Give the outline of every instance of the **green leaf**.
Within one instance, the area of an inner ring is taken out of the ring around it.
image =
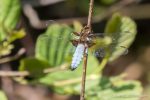
[[[99,49],[100,48],[106,47],[107,46],[111,44],[112,43],[112,39],[110,37],[106,36],[102,38],[100,37],[93,38],[92,42],[93,40],[93,44],[94,43],[96,44],[91,47],[90,48],[91,51],[94,51]]]
[[[24,29],[20,29],[22,30],[14,31],[12,32],[11,36],[10,36],[7,38],[10,43],[18,39],[20,39],[24,37],[25,35],[25,30]]]
[[[74,21],[73,25],[74,27],[74,31],[77,32],[81,32],[81,31],[83,27],[81,23],[77,21]]]
[[[19,19],[20,15],[20,10],[21,12],[20,5],[20,0],[0,0],[0,41],[2,41],[6,38],[9,33],[10,35],[12,31],[15,27]]]
[[[14,45],[10,44],[17,39],[23,38],[25,35],[25,31],[22,29],[18,31],[14,31],[10,36],[7,36],[7,40],[0,43],[0,57],[3,56],[5,56],[11,53],[11,51],[14,47]]]
[[[114,3],[119,0],[99,0],[102,4],[109,5],[113,4]]]
[[[4,92],[0,90],[0,100],[8,100]]]
[[[137,81],[129,80],[123,80],[123,77],[118,77],[119,76],[115,77],[110,77],[112,78],[104,77],[100,77],[96,79],[91,81],[87,81],[86,83],[86,87],[89,87],[86,90],[86,100],[139,100],[142,94],[142,88],[141,84]],[[114,82],[115,80],[115,84],[114,86]]]
[[[10,54],[12,49],[14,48],[14,46],[8,43],[10,42],[7,41],[5,41],[1,43],[0,46],[0,57],[3,56]]]
[[[71,55],[73,52],[71,54],[70,49],[73,47],[70,41],[71,39],[71,34],[73,30],[73,29],[66,25],[63,25],[55,24],[49,27],[48,28],[46,32],[46,33],[40,35],[37,40],[36,44],[36,48],[35,55],[36,53],[36,58],[44,60],[48,62],[49,62],[50,65],[54,67],[57,66],[58,66],[67,61],[70,59]]]
[[[99,64],[96,58],[90,53],[89,54],[88,58],[87,71],[86,91],[86,99],[89,100],[105,100],[102,98],[108,98],[108,100],[112,98],[118,99],[119,100],[118,94],[122,96],[124,96],[139,95],[133,99],[130,100],[138,100],[139,96],[140,95],[142,90],[141,87],[140,83],[136,81],[125,81],[121,78],[120,77],[110,78],[101,77],[96,73],[95,72],[98,68]],[[43,60],[49,62],[50,66],[54,66],[58,65],[56,63],[58,59],[58,55],[60,52],[60,57],[62,56],[61,54],[66,50],[70,49],[72,47],[71,43],[70,45],[66,44],[66,42],[69,37],[70,40],[70,34],[73,29],[65,25],[61,25],[55,24],[51,26],[50,26],[47,31],[43,34],[39,36],[39,37],[36,44],[36,57]],[[69,95],[75,94],[79,95],[80,94],[81,86],[82,67],[83,63],[81,63],[78,68],[74,71],[69,70],[52,72],[36,80],[40,83],[50,86],[53,91],[60,94],[71,94]],[[58,41],[57,37],[62,37],[67,39],[62,39]],[[123,100],[127,100],[125,99],[120,99]],[[60,64],[64,62],[62,60],[62,62]],[[114,83],[117,82],[119,83]]]
[[[20,0],[0,0],[0,44],[1,42],[0,47],[0,56],[4,56],[10,54],[13,47],[14,46],[10,43],[12,42],[23,37],[24,35],[25,37],[25,32],[22,30],[16,31],[14,30],[16,26],[20,16],[21,9]]]
[[[29,71],[30,75],[30,76],[35,77],[40,77],[46,74],[42,73],[45,71],[43,70],[49,67],[49,64],[47,62],[34,58],[24,58],[26,59],[22,59],[20,63],[19,70],[22,71]]]
[[[98,75],[94,74],[92,74],[93,69],[89,68],[89,65],[88,67],[87,66],[88,70],[89,73],[87,75],[85,95],[86,95],[86,100],[124,100],[139,100],[142,94],[142,87],[140,83],[140,82],[132,80],[123,80],[123,77],[118,76],[114,77],[109,77],[111,78],[106,77],[102,77]],[[61,72],[57,72],[49,74],[44,78],[41,78],[39,81],[44,84],[51,86],[53,86],[52,88],[54,92],[61,94],[80,95],[81,85],[81,77],[77,75],[81,75],[81,70],[79,67],[79,70],[77,69],[74,74],[74,72],[67,72],[69,71]]]
[[[80,88],[79,91],[75,91],[74,87],[76,86],[80,86],[81,82],[82,72],[83,62],[82,62],[75,71],[65,70],[67,71],[59,71],[51,73],[50,73],[44,77],[43,77],[40,79],[39,80],[40,83],[45,84],[50,86],[54,86],[53,89],[56,92],[62,94],[79,94],[80,92]],[[96,58],[91,54],[89,54],[87,68],[87,77],[91,77],[92,74],[93,76],[95,69],[96,71],[96,67],[97,69],[99,64]]]
[[[66,62],[70,63],[71,60],[67,60],[66,58],[67,58],[71,59],[72,55],[74,52],[70,51],[73,53],[68,53],[71,48],[72,50],[73,45],[71,44],[70,40],[72,37],[71,33],[73,32],[73,29],[68,26],[64,25],[55,24],[51,26],[50,26],[46,32],[46,33],[43,34],[39,36],[36,45],[36,58],[41,59],[48,62],[53,67],[58,66]],[[69,94],[74,93],[74,89],[73,89],[72,85],[80,85],[81,78],[82,74],[82,67],[83,63],[81,63],[78,68],[74,71],[69,70],[61,71],[58,70],[58,71],[47,74],[46,76],[39,79],[39,82],[50,86],[54,86],[54,91],[55,91],[62,94],[71,93]],[[93,74],[97,67],[98,69],[98,64],[99,64],[96,58],[91,54],[89,54],[88,62],[87,75]],[[81,24],[77,23],[74,23],[74,29],[76,30],[80,30]],[[72,82],[68,84],[67,80],[73,81],[73,84]],[[56,39],[58,38],[63,38],[61,39]],[[64,80],[64,85],[63,83]]]
[[[106,36],[110,36],[112,38],[113,42],[113,44],[112,44],[107,48],[107,52],[106,52],[109,56],[109,61],[112,61],[116,59],[125,52],[127,51],[127,50],[130,46],[134,40],[137,32],[136,31],[136,25],[135,23],[131,18],[122,16],[118,14],[114,14],[110,20],[108,22],[105,29],[105,34]]]

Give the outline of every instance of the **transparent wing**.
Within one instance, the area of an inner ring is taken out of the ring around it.
[[[41,59],[43,56],[43,59],[48,59],[50,64],[53,65],[58,65],[67,60],[71,61],[76,48],[77,47],[74,47],[70,41],[71,39],[75,39],[79,38],[77,37],[74,38],[73,34],[71,33],[67,35],[64,35],[60,33],[56,33],[54,34],[43,34],[38,38],[38,42],[40,43],[37,43],[38,45],[36,49],[36,52],[40,52],[40,56],[38,55]],[[127,54],[128,52],[128,48],[125,47],[127,46],[122,45],[115,47],[116,40],[112,36],[113,40],[111,44],[111,46],[110,44],[108,48],[107,46],[100,48],[96,49],[92,51],[93,56],[103,58],[106,54],[106,48],[110,50],[112,53],[114,49],[113,48],[119,49],[124,51],[123,55]],[[92,38],[96,38],[101,37],[101,38],[105,37],[101,34],[103,33],[91,35]]]
[[[103,35],[106,33],[99,33],[91,34],[91,36],[90,36],[95,43],[96,45],[94,51],[92,51],[92,54],[96,56],[96,57],[100,57],[101,58],[105,56],[106,54],[106,49],[111,53],[114,55],[115,54],[116,56],[116,53],[114,53],[114,50],[119,52],[123,52],[120,54],[125,55],[129,52],[128,47],[130,46],[126,45],[125,44],[125,43],[128,37],[132,35],[130,35],[131,33],[127,31],[124,33],[129,34],[126,36],[129,36],[120,40],[122,40],[121,42],[119,41],[117,36],[113,35],[111,38],[110,35],[108,39],[107,36]]]
[[[104,35],[109,33],[92,33],[94,34],[90,34],[89,37],[93,39],[100,37],[99,38],[107,37],[107,36],[107,35]],[[110,33],[114,35],[110,36],[108,36],[109,37],[112,39],[112,44],[117,43],[118,34],[120,33]],[[126,34],[127,34],[128,37],[125,38],[123,42],[122,40],[123,43],[126,39],[127,38],[129,37],[132,36],[131,32],[127,31],[123,32]],[[98,42],[98,41],[97,40],[97,42]]]
[[[104,47],[100,48],[96,50],[92,51],[92,55],[98,58],[102,58],[105,57],[105,56],[107,52],[106,50],[110,50],[108,51],[111,52],[113,51],[112,47]],[[121,54],[124,55],[128,54],[129,51],[128,48],[127,48],[123,46],[120,46],[116,47],[116,48],[123,51],[125,51]],[[113,46],[112,44],[111,46]]]

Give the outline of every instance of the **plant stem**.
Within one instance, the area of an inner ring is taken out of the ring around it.
[[[24,48],[21,48],[15,56],[2,58],[0,60],[0,64],[9,62],[17,59],[21,56],[26,52]]]
[[[21,72],[17,71],[0,71],[0,77],[23,77],[31,75],[28,71],[19,71]],[[68,69],[67,65],[68,67],[68,64],[63,64],[63,65],[55,67],[56,68],[51,68],[45,69],[44,68],[43,73],[47,74],[45,73],[50,73],[58,71],[63,71]]]
[[[92,22],[92,18],[93,10],[94,0],[90,0],[89,8],[89,12],[87,25],[89,28],[89,33],[91,33],[92,27],[91,26]]]
[[[86,77],[86,73],[87,65],[87,61],[88,57],[87,48],[85,48],[84,51],[84,63],[83,68],[82,79],[82,83],[81,87],[82,85],[81,90],[80,100],[84,100],[85,96],[85,89]]]
[[[87,50],[88,50],[87,46],[85,46],[84,53],[84,63],[83,67],[82,80],[82,84],[81,91],[80,100],[85,100],[85,88],[86,78],[86,74],[87,64],[88,54]],[[90,0],[89,8],[89,12],[87,26],[89,29],[88,35],[89,34],[92,32],[91,22],[92,24],[92,18],[93,10],[94,0]]]

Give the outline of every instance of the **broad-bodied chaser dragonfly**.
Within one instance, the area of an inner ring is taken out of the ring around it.
[[[71,66],[71,70],[73,70],[77,68],[77,67],[80,63],[82,59],[84,54],[88,54],[88,48],[94,47],[93,46],[98,44],[102,46],[99,47],[104,47],[101,45],[106,45],[104,46],[108,45],[107,46],[111,44],[112,42],[111,38],[107,38],[107,42],[103,40],[103,42],[101,37],[101,40],[99,36],[99,39],[97,36],[101,35],[99,34],[94,34],[89,32],[91,32],[89,27],[87,26],[86,26],[80,31],[82,32],[76,33],[78,32],[73,32],[76,36],[80,36],[79,37],[78,39],[71,40],[72,43],[76,48],[75,52],[73,56]],[[95,47],[96,50],[98,50],[96,53],[100,54],[101,54],[101,52],[99,53],[98,52],[100,49],[99,50],[97,49],[99,48]],[[99,42],[101,43],[96,43]],[[119,46],[122,47],[124,46]],[[105,36],[104,38],[106,38]],[[125,50],[125,47],[124,48]],[[102,52],[102,49],[101,50]],[[127,50],[126,51],[127,53]]]
[[[101,33],[90,33],[87,37],[84,33],[89,29],[86,27],[84,27],[81,31],[80,33],[74,32],[72,32],[73,34],[70,33],[70,36],[64,36],[64,34],[56,33],[54,35],[44,34],[39,38],[42,41],[50,41],[52,42],[46,42],[51,44],[46,44],[49,45],[52,49],[55,45],[55,51],[54,49],[50,51],[51,53],[51,55],[55,55],[55,56],[59,55],[60,51],[63,57],[65,54],[71,55],[69,54],[74,54],[70,56],[73,56],[71,66],[71,70],[72,70],[76,69],[82,60],[84,52],[85,47],[86,48],[86,52],[88,52],[88,48],[91,48],[92,52],[91,53],[95,56],[99,58],[103,58],[104,57],[106,52],[105,53],[105,48],[109,49],[111,51],[113,47],[116,43],[116,39],[113,37],[108,37],[103,35],[105,34]],[[126,46],[122,45],[118,46],[115,48],[122,49],[123,49],[124,53],[123,53],[124,55],[128,53],[128,48]],[[64,59],[60,59],[59,61],[54,61],[54,59],[52,60],[51,58],[51,62],[55,62],[56,63]],[[68,45],[71,45],[71,41],[73,45],[68,47]],[[106,38],[107,42],[103,43]],[[64,45],[64,47],[60,47],[60,45]],[[125,32],[128,34],[129,34],[129,32]],[[72,37],[74,38],[69,38]],[[66,48],[65,46],[66,44]],[[62,44],[63,43],[65,44]],[[107,46],[108,45],[110,46]]]

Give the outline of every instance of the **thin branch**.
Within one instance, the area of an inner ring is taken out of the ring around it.
[[[64,80],[60,80],[53,83],[53,85],[57,87],[62,86],[73,84],[77,84],[77,83],[81,82],[81,78],[79,77],[76,78]],[[94,80],[98,78],[99,78],[99,76],[94,74],[87,76],[86,80]],[[60,83],[61,83],[61,84],[60,85]]]
[[[102,13],[98,15],[97,15],[93,18],[93,22],[99,22],[112,15],[114,12],[121,11],[121,10],[127,8],[125,7],[129,8],[127,6],[131,4],[139,2],[136,0],[121,0],[121,1],[113,5],[104,11],[103,12],[105,13]]]
[[[94,0],[90,0],[89,11],[88,19],[87,26],[91,29],[89,30],[91,34],[91,30],[92,18],[93,10]]]
[[[78,17],[72,18],[62,19],[44,20],[40,20],[40,19],[37,13],[33,8],[31,5],[27,4],[26,3],[23,7],[24,14],[26,15],[29,20],[30,24],[35,28],[37,29],[41,29],[48,28],[46,27],[54,23],[60,23],[60,24],[64,23],[69,25],[73,23],[75,21],[79,21],[84,24],[87,22],[87,17]],[[119,11],[117,12],[122,12],[122,10],[126,10],[127,8],[127,11],[129,7],[127,7],[128,5],[133,4],[139,2],[136,0],[121,0],[121,1],[113,5],[104,11],[103,11],[104,13],[99,14],[101,15],[95,15],[97,16],[93,17],[93,21],[91,22],[99,22],[112,15],[113,13]],[[90,17],[88,22],[89,24],[87,25],[91,25],[90,24],[92,17],[90,14],[89,18]],[[90,11],[89,9],[89,12],[92,11],[92,7]],[[132,16],[134,17],[136,18],[136,16]],[[142,12],[137,12],[140,13]],[[132,15],[132,13],[130,14]]]
[[[88,50],[87,46],[85,46],[84,53],[84,62],[83,69],[82,78],[82,82],[81,91],[80,100],[85,100],[85,90],[86,76],[87,63],[88,55]],[[92,30],[91,24],[92,22],[92,16],[93,12],[94,0],[90,0],[89,8],[89,12],[87,26],[89,29],[88,35],[89,34],[90,34]]]
[[[18,77],[19,76],[24,77],[29,75],[29,72],[27,71],[17,72],[19,71],[0,71],[0,77]]]
[[[87,48],[85,48],[84,53],[84,63],[83,67],[82,80],[81,91],[80,100],[84,100],[85,98],[85,89],[86,77],[86,73],[87,65],[88,53],[86,52]]]
[[[60,71],[68,70],[68,66],[67,68],[68,64],[66,63],[62,65],[54,68],[49,68],[44,70],[44,73],[49,73],[53,72]]]
[[[80,18],[74,18],[60,19],[55,20],[57,21],[53,20],[41,20],[38,15],[34,8],[30,5],[28,4],[27,4],[23,6],[23,11],[25,15],[28,19],[32,27],[36,28],[37,29],[42,29],[46,28],[50,25],[56,23],[61,23],[59,24],[66,23],[72,25],[70,24],[74,23],[72,22],[77,20],[83,23],[85,23],[87,18],[83,17],[83,18],[78,17]]]
[[[0,64],[12,61],[17,59],[25,53],[25,49],[23,47],[22,50],[21,48],[15,56],[2,58],[0,60]]]
[[[19,71],[21,72],[17,71],[0,71],[0,77],[23,77],[31,75],[30,74],[28,71]],[[58,71],[63,71],[69,69],[67,68],[68,64],[63,64],[63,65],[53,68],[44,69],[43,73],[46,73],[44,74]]]
[[[58,3],[64,2],[66,0],[21,0],[21,1],[23,5],[28,4],[29,4],[35,7],[43,6],[52,5]]]
[[[30,4],[27,4],[23,6],[23,11],[26,16],[29,20],[30,24],[35,28],[40,29],[46,28],[48,26],[46,25],[52,24],[53,21],[52,20],[46,21],[40,20],[40,19],[37,13]]]
[[[14,84],[13,80],[9,77],[2,77],[1,80],[1,87],[6,94],[6,95],[8,99],[9,100],[16,100],[16,96],[14,94]],[[7,63],[5,64],[4,64],[1,66],[1,70],[8,71],[12,70],[11,69],[10,65]]]
[[[27,4],[23,6],[23,11],[25,15],[28,19],[32,27],[36,28],[37,29],[42,29],[46,28],[50,25],[54,23],[58,23],[63,24],[61,23],[66,23],[70,25],[75,21],[77,20],[83,23],[85,23],[87,18],[84,17],[80,18],[70,18],[64,19],[50,20],[41,20],[38,15],[34,8],[30,5],[28,4]]]

